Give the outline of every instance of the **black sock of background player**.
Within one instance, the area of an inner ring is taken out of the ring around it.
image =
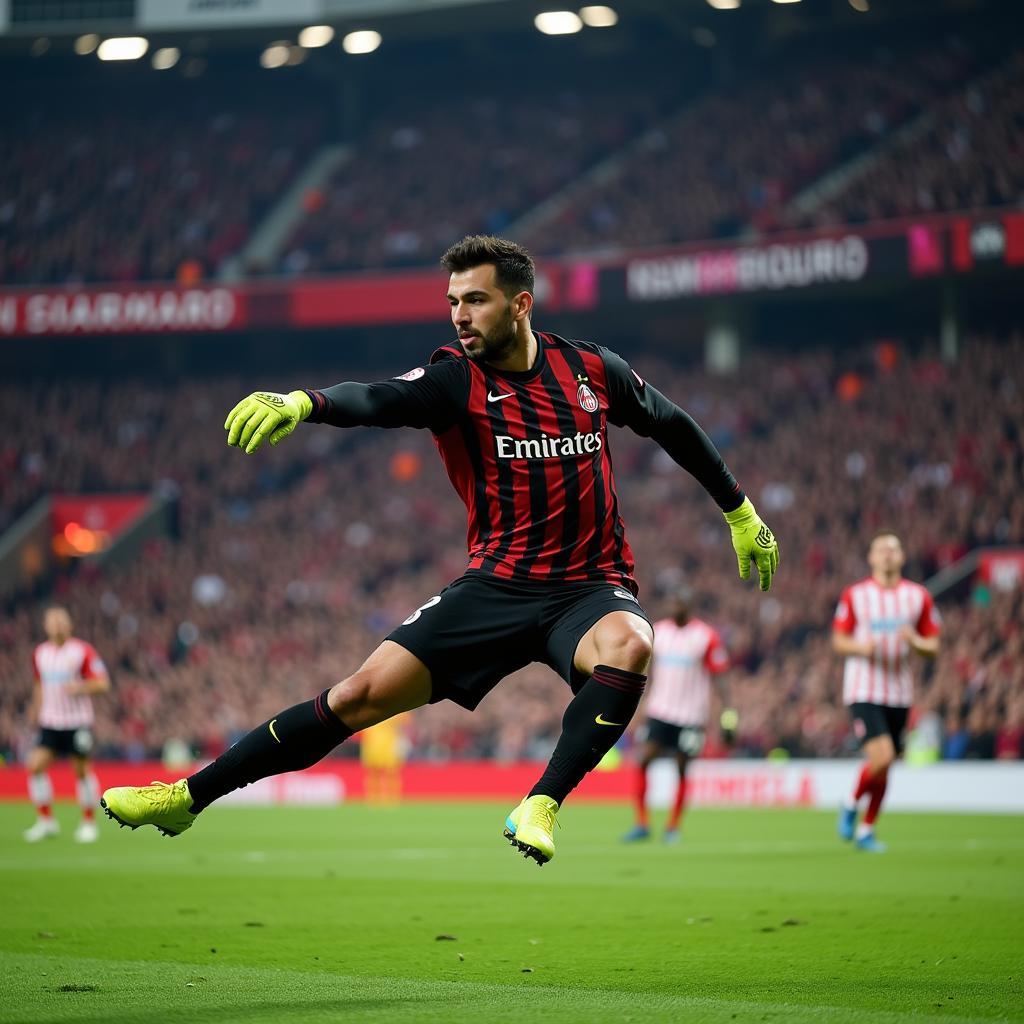
[[[191,810],[196,814],[220,797],[265,777],[307,768],[319,761],[353,733],[328,706],[327,697],[329,691],[325,690],[315,699],[293,706],[247,734],[209,765],[188,778],[188,786],[193,799]]]
[[[546,770],[529,795],[547,795],[561,804],[566,797],[599,762],[621,737],[639,704],[647,676],[603,665],[599,665],[568,706],[563,717],[562,732]]]

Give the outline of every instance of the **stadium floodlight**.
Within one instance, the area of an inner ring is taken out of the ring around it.
[[[149,47],[149,42],[145,37],[115,37],[104,40],[97,49],[97,55],[101,61],[110,61],[136,60],[144,56]]]
[[[869,12],[870,8],[869,0],[849,0],[850,5],[856,12],[865,13]]]
[[[181,54],[180,49],[176,47],[165,47],[159,49],[154,52],[151,59],[152,67],[157,70],[166,70],[174,67],[179,61]]]
[[[784,4],[797,3],[801,2],[801,0],[773,0],[774,3],[779,4]]]
[[[708,4],[713,8],[717,10],[729,10],[738,9],[740,6],[740,0],[707,0]]]
[[[74,51],[77,55],[84,56],[90,54],[96,50],[100,42],[100,36],[95,33],[87,33],[76,38],[73,45]]]
[[[373,52],[381,45],[382,39],[381,34],[373,30],[359,30],[348,33],[342,40],[342,46],[346,53],[353,54],[364,54]]]
[[[283,67],[288,63],[291,55],[291,42],[285,41],[275,41],[268,45],[262,53],[260,59],[261,66],[268,69]]]
[[[601,5],[591,5],[580,8],[579,14],[582,21],[589,27],[597,28],[614,26],[618,21],[618,14],[612,7]]]
[[[578,14],[572,11],[560,10],[539,13],[534,20],[535,27],[544,34],[552,35],[573,34],[582,30],[583,22]]]
[[[325,46],[331,42],[336,34],[334,28],[328,25],[317,25],[304,28],[298,35],[298,45],[305,48],[317,48]]]

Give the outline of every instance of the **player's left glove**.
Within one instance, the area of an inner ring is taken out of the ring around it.
[[[737,709],[729,707],[723,710],[720,717],[720,725],[722,740],[728,746],[732,746],[735,740],[739,722],[739,715]]]
[[[306,419],[312,412],[312,401],[304,391],[298,390],[285,395],[269,392],[256,392],[239,402],[227,416],[224,427],[228,432],[227,442],[229,446],[236,446],[251,454],[258,450],[268,436],[271,445],[275,445],[290,434],[298,423]]]
[[[773,533],[760,518],[749,498],[745,498],[742,504],[735,510],[723,513],[731,531],[732,544],[737,556],[740,579],[746,580],[750,575],[750,564],[752,559],[758,570],[761,591],[768,591],[779,562],[779,548]]]

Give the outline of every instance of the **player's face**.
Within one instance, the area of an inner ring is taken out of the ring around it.
[[[46,611],[44,618],[44,630],[49,640],[56,642],[66,640],[71,634],[71,622],[69,614],[64,609],[52,608]]]
[[[904,554],[900,540],[893,535],[883,535],[874,539],[869,550],[868,557],[869,565],[874,572],[890,575],[897,573],[902,569],[905,559]]]
[[[512,353],[517,340],[516,325],[520,316],[514,299],[510,300],[495,282],[495,268],[493,264],[486,264],[463,271],[451,273],[448,295],[452,321],[467,356],[477,361],[500,362]]]

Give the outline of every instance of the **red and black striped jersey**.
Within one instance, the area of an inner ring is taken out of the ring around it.
[[[636,592],[633,561],[616,495],[608,425],[627,426],[658,441],[676,461],[695,474],[725,510],[737,507],[744,498],[717,451],[693,420],[643,380],[615,353],[596,345],[539,332],[537,357],[531,370],[510,373],[467,357],[458,343],[438,349],[427,364],[390,381],[367,385],[345,383],[322,391],[309,391],[315,407],[310,420],[340,425],[408,426],[431,429],[451,482],[468,509],[468,570],[510,579],[566,582],[602,579]]]

